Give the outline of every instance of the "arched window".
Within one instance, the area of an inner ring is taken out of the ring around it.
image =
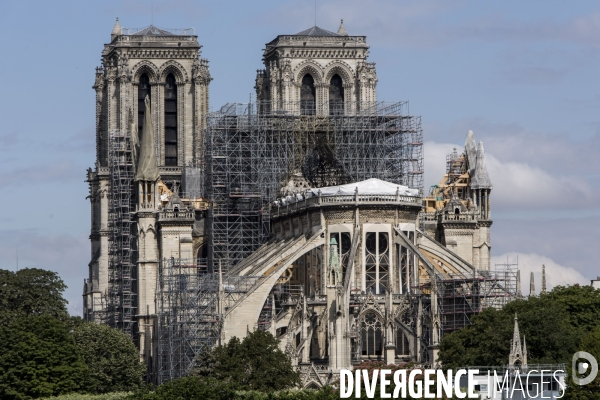
[[[165,166],[177,166],[178,162],[177,155],[177,86],[173,75],[169,74],[166,79],[165,90],[165,100],[164,104],[165,114],[164,130],[165,134],[164,138],[165,142]]]
[[[329,115],[343,115],[344,109],[344,93],[343,82],[341,78],[337,73],[330,79],[329,94]]]
[[[363,317],[361,323],[361,331],[362,351],[361,353],[363,357],[372,358],[380,358],[382,354],[383,341],[382,338],[382,324],[376,313],[372,312],[367,312]]]
[[[389,257],[388,234],[381,232],[370,232],[366,234],[365,247],[365,287],[367,292],[371,292],[375,294],[382,294],[386,293],[389,282]]]
[[[302,79],[301,94],[301,115],[314,115],[316,107],[315,108],[316,92],[314,82],[314,78],[310,74],[306,74]]]
[[[145,111],[146,109],[144,100],[146,96],[151,97],[150,82],[148,77],[149,76],[145,73],[140,76],[138,88],[138,134],[140,141],[143,134],[143,124]]]
[[[352,240],[350,234],[346,232],[337,232],[330,234],[330,244],[334,238],[337,245],[338,255],[337,259],[339,263],[340,271],[341,275],[340,278],[343,282],[345,276],[352,245]]]

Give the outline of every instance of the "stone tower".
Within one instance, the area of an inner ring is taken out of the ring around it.
[[[481,140],[477,146],[472,131],[468,131],[463,153],[458,153],[456,148],[446,157],[447,171],[439,184],[433,187],[429,197],[425,198],[425,213],[423,213],[423,226],[426,232],[470,264],[477,270],[490,270],[490,252],[491,248],[490,229],[493,222],[491,218],[491,195],[492,185],[486,165],[484,148]]]
[[[374,63],[367,61],[369,50],[365,36],[349,36],[342,22],[337,33],[314,26],[292,35],[280,35],[266,45],[263,56],[265,69],[257,71],[256,86],[257,101],[262,102],[270,102],[274,110],[279,109],[304,114],[327,115],[346,112],[351,113],[361,106],[365,108],[376,101],[376,92],[377,76]]]
[[[104,45],[101,57],[102,65],[96,69],[94,88],[96,93],[96,161],[94,170],[88,168],[87,181],[89,185],[92,214],[91,223],[91,260],[89,264],[89,278],[84,282],[84,319],[107,323],[121,329],[133,337],[147,362],[151,356],[152,330],[155,313],[155,294],[158,262],[162,258],[192,256],[192,232],[195,222],[194,210],[179,206],[177,192],[186,168],[196,166],[204,161],[205,116],[209,106],[208,86],[211,80],[207,60],[200,58],[201,48],[193,29],[169,31],[152,26],[135,32],[121,27],[117,18],[109,43]]]
[[[156,138],[156,148],[159,166],[180,167],[199,159],[203,142],[204,116],[208,110],[208,86],[211,79],[208,69],[208,61],[200,58],[201,47],[192,29],[172,32],[151,26],[145,29],[132,33],[120,27],[118,18],[111,34],[111,42],[105,45],[102,54],[102,66],[97,68],[94,88],[96,92],[96,121],[97,161],[100,166],[108,166],[108,134],[112,131],[126,131],[132,122],[136,126],[141,127],[145,110],[144,101],[146,96],[150,97]],[[174,177],[180,176],[177,168],[172,168],[167,175]]]

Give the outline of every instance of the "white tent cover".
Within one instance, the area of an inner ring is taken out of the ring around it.
[[[321,196],[354,195],[356,188],[358,188],[358,194],[361,195],[395,195],[398,191],[400,195],[407,196],[419,196],[419,192],[418,189],[412,189],[408,187],[388,182],[376,178],[372,178],[367,180],[344,185],[310,189],[310,191],[314,196],[318,195],[319,189],[321,192]]]

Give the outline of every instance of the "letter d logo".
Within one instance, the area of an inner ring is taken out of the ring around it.
[[[578,385],[584,385],[588,384],[593,381],[596,377],[598,373],[598,364],[595,358],[589,353],[583,351],[579,351],[573,355],[572,362],[572,378],[574,383]],[[578,376],[584,375],[588,369],[591,364],[591,372],[587,377],[583,378]],[[577,359],[584,359],[589,362],[582,362],[577,365]]]

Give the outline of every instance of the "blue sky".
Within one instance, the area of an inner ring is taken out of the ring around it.
[[[443,173],[446,152],[463,145],[467,129],[473,129],[477,141],[483,139],[494,189],[492,193],[492,263],[518,259],[526,277],[531,270],[538,274],[545,263],[551,285],[582,282],[599,275],[600,197],[600,8],[596,2],[532,1],[317,0],[317,25],[335,32],[342,17],[350,35],[366,35],[371,48],[369,59],[378,65],[378,99],[389,101],[409,100],[411,113],[422,116],[424,126],[426,185],[437,183]],[[279,34],[294,33],[314,25],[315,12],[313,0],[228,1],[220,2],[182,0],[64,1],[0,1],[0,74],[2,81],[0,116],[0,268],[15,270],[17,249],[20,267],[38,267],[58,271],[69,287],[66,294],[71,314],[80,314],[82,282],[88,271],[90,219],[85,170],[94,164],[94,72],[117,15],[123,27],[144,27],[151,23],[164,28],[195,28],[214,79],[210,86],[211,108],[233,101],[246,101],[253,92],[255,72],[260,67],[263,45]]]

